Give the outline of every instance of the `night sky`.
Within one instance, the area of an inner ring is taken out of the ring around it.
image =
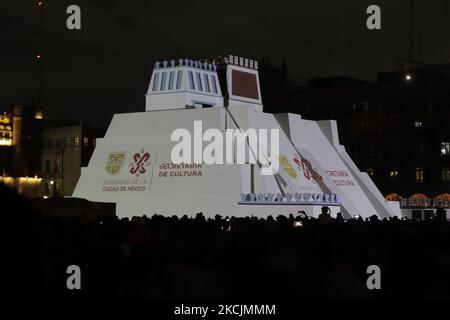
[[[284,1],[230,0],[216,2],[199,0],[183,1],[55,0],[45,1],[43,33],[38,28],[38,10],[33,0],[0,0],[0,110],[14,104],[29,103],[36,93],[36,66],[34,56],[41,46],[44,84],[43,96],[47,117],[54,119],[75,119],[106,126],[114,113],[144,111],[144,97],[155,60],[185,57],[196,58],[233,54],[256,59],[269,55],[272,64],[278,66],[285,57],[294,85],[300,85],[306,79],[317,76],[331,76],[344,75],[375,81],[377,71],[389,71],[396,68],[392,58],[409,55],[409,0],[386,1],[345,0]],[[416,0],[417,16],[421,23],[425,63],[450,63],[450,0]],[[370,31],[366,29],[366,7],[372,3],[382,7],[382,31]],[[82,31],[71,31],[66,28],[66,7],[71,4],[80,5],[82,12]]]

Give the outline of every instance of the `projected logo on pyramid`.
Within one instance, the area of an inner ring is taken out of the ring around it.
[[[146,96],[146,111],[135,113],[115,114],[103,139],[98,139],[93,155],[87,167],[83,169],[73,196],[95,201],[116,203],[116,212],[119,217],[129,217],[146,214],[177,215],[194,215],[201,211],[207,216],[262,216],[284,214],[296,214],[301,210],[312,216],[318,216],[323,205],[328,205],[333,213],[342,212],[345,217],[378,215],[382,217],[391,217],[395,211],[385,200],[368,175],[358,169],[340,142],[336,122],[332,120],[315,121],[307,120],[296,114],[269,114],[264,112],[259,80],[258,62],[234,56],[229,56],[208,60],[180,59],[155,63]],[[235,146],[239,137],[231,136],[229,144],[217,141],[208,134],[211,130],[226,137],[228,132],[277,132],[276,143],[255,144],[246,138],[245,154],[229,156],[228,145]],[[202,158],[189,161],[174,161],[171,153],[176,144],[170,137],[178,130],[187,133],[186,137],[192,137],[192,148],[184,148],[179,159],[194,159],[197,151],[214,149],[210,157],[222,155],[226,161],[219,163]],[[267,175],[267,165],[280,168]],[[201,134],[194,129],[199,123],[202,127]],[[271,150],[271,145],[276,145],[276,149]]]
[[[150,154],[143,149],[139,153],[135,153],[133,156],[133,160],[130,164],[130,173],[136,176],[138,178],[140,174],[144,174],[146,171],[146,167],[151,163],[147,162],[150,160]]]
[[[281,154],[278,158],[281,166],[285,173],[289,175],[292,179],[297,180],[298,180],[298,176],[296,171],[292,166],[287,157],[288,156],[282,155]]]
[[[105,169],[109,174],[114,176],[115,175],[119,173],[124,163],[125,159],[125,152],[110,152],[108,156],[107,163],[105,167]]]

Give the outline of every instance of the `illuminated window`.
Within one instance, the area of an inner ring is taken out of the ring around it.
[[[416,121],[414,125],[414,127],[418,129],[418,128],[422,128],[423,127],[423,123],[420,121]]]
[[[441,177],[443,182],[449,182],[450,180],[450,168],[443,168],[441,173]]]
[[[423,183],[424,181],[424,172],[422,168],[416,168],[415,175],[415,179],[417,183]]]
[[[88,137],[85,137],[83,140],[83,144],[86,148],[89,144],[89,141]]]
[[[43,112],[41,111],[37,111],[35,115],[35,118],[38,119],[43,119]]]
[[[80,145],[80,138],[79,137],[75,137],[74,142],[75,147],[79,147]]]
[[[399,171],[394,169],[395,170],[391,170],[390,173],[390,179],[393,183],[394,182],[398,181],[399,175]]]
[[[442,142],[441,145],[441,156],[450,156],[450,142]]]
[[[70,147],[71,142],[71,138],[70,137],[66,137],[65,140],[65,145],[66,147]]]

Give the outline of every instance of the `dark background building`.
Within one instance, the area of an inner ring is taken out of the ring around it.
[[[319,77],[309,80],[306,86],[291,88],[286,65],[284,62],[279,69],[263,65],[261,72],[262,91],[266,112],[292,112],[301,114],[304,118],[313,120],[328,119],[337,119],[341,141],[359,168],[367,172],[385,195],[395,193],[405,198],[421,192],[430,198],[450,191],[450,65],[419,66],[390,72],[378,73],[377,82],[370,82],[348,77]]]
[[[0,181],[13,188],[26,197],[51,196],[71,196],[80,175],[81,167],[88,164],[96,143],[96,138],[103,137],[105,129],[93,127],[80,121],[52,121],[44,120],[43,108],[35,103],[25,105],[15,105],[8,108],[0,114]]]
[[[82,122],[74,121],[52,121],[45,124],[43,136],[44,146],[42,150],[42,168],[43,176],[42,193],[45,197],[68,196],[72,195],[81,173],[81,167],[87,166],[96,144],[96,139],[104,136],[105,129],[96,128]]]
[[[10,107],[3,111],[0,120],[0,173],[1,171],[0,181],[16,189],[22,194],[26,196],[38,196],[41,176],[40,168],[42,141],[43,115],[43,108],[35,103],[25,105],[15,105]]]

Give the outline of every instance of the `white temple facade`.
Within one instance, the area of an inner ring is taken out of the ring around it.
[[[215,64],[204,63],[186,59],[181,59],[177,61],[173,60],[172,61],[156,62],[146,97],[146,111],[182,109],[189,107],[197,107],[208,106],[223,107],[223,99],[217,74],[217,68]]]
[[[382,218],[400,214],[398,204],[387,203],[368,175],[358,169],[339,141],[336,122],[332,120],[316,121],[306,120],[295,114],[269,114],[263,112],[257,62],[233,56],[209,62],[184,59],[156,63],[153,72],[146,97],[146,112],[115,114],[103,140],[98,138],[96,148],[88,165],[82,172],[73,196],[95,201],[116,203],[116,212],[119,217],[127,217],[158,214],[167,215],[194,215],[201,212],[206,216],[259,216],[297,214],[302,211],[311,216],[318,216],[323,205],[329,206],[333,215],[341,211],[346,218],[357,216],[368,217],[375,214]],[[247,156],[245,163],[207,164],[203,162],[179,163],[172,162],[172,150],[176,142],[172,141],[173,131],[184,128],[196,138],[195,123],[201,123],[202,130],[217,129],[224,133],[230,129],[248,130],[277,129],[279,133],[279,153],[276,158],[280,169],[274,175],[263,175],[261,163],[252,163]]]

